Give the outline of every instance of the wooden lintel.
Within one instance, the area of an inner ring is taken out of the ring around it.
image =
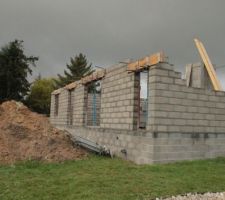
[[[134,62],[128,64],[127,70],[130,71],[138,71],[147,67],[150,67],[157,64],[162,62],[166,62],[166,58],[164,54],[162,53],[164,52],[159,52],[154,54],[153,54],[149,56],[147,56],[141,59]]]
[[[74,81],[76,82],[73,82],[65,86],[64,88],[68,90],[71,90],[77,87],[79,83],[79,81]]]
[[[52,94],[52,95],[56,95],[60,94],[62,89],[60,88],[58,89],[53,91]]]
[[[92,74],[81,79],[81,83],[84,84],[86,84],[92,81],[98,80],[104,77],[106,72],[105,68],[104,70],[98,70],[92,73]]]

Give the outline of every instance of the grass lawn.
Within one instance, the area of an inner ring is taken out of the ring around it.
[[[87,160],[67,162],[62,164],[44,164],[36,162],[27,162],[22,164],[18,164],[14,166],[0,166],[0,200],[72,200],[76,199],[113,200],[153,199],[157,197],[163,196],[163,197],[190,192],[195,192],[202,193],[210,191],[212,192],[225,191],[225,158],[221,158],[210,160],[177,163],[173,164],[157,165],[145,165],[139,166],[129,162],[118,159],[113,159],[91,155]]]

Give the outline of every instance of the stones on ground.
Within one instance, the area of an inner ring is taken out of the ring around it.
[[[164,199],[160,198],[156,198],[156,200],[225,200],[225,192],[221,193],[213,193],[197,194],[193,194],[189,193],[183,196],[182,195],[174,196],[167,198]]]

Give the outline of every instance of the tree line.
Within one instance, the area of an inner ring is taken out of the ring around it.
[[[24,51],[23,40],[17,40],[12,41],[0,48],[0,103],[11,100],[21,101],[25,104],[31,109],[36,112],[49,115],[50,109],[51,94],[53,90],[64,86],[74,81],[78,80],[87,75],[91,74],[94,70],[91,63],[89,63],[85,55],[81,53],[75,56],[70,58],[70,62],[66,64],[66,68],[64,71],[63,75],[57,73],[57,77],[46,78],[42,78],[40,74],[31,84],[28,80],[28,76],[32,75],[33,67],[36,67],[36,63],[40,58],[36,56],[27,56]]]

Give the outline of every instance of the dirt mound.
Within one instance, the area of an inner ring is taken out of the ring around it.
[[[87,155],[86,151],[77,147],[74,148],[70,136],[62,131],[58,130],[50,125],[48,118],[42,115],[32,112],[25,106],[21,103],[14,101],[9,101],[1,104],[0,107],[0,163],[7,163],[11,164],[16,161],[27,160],[38,160],[50,162],[62,162],[60,161],[79,159]]]

